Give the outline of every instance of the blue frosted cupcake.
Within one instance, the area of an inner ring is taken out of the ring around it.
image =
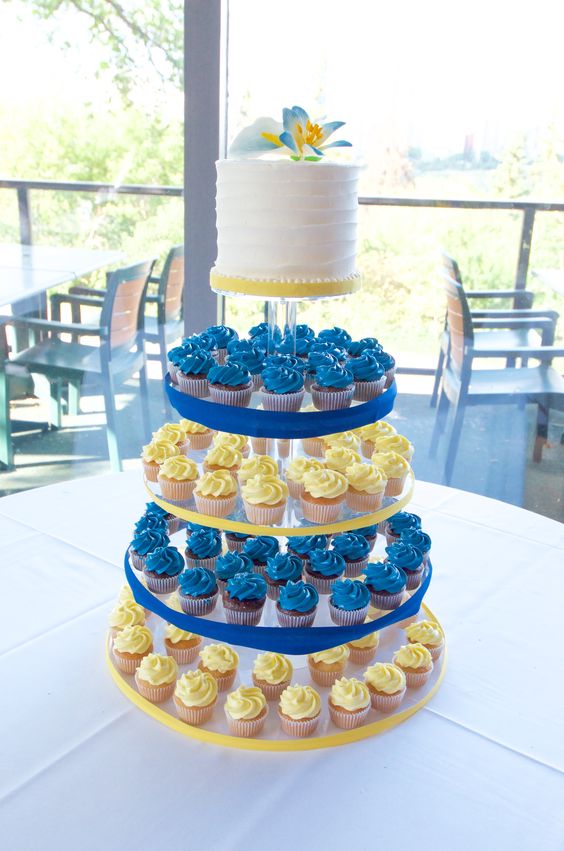
[[[146,513],[135,524],[134,533],[138,534],[149,529],[159,531],[165,534],[168,534],[168,524],[165,514],[161,515]]]
[[[227,353],[227,348],[229,343],[238,339],[238,334],[233,328],[223,325],[215,325],[207,328],[205,333],[209,334],[215,341],[217,348],[217,360],[219,364],[224,364]]]
[[[250,404],[253,388],[253,383],[249,370],[240,363],[232,362],[214,366],[209,370],[208,377],[209,390],[212,400],[221,404],[239,407],[246,407]]]
[[[168,546],[170,542],[168,535],[163,531],[159,529],[147,529],[135,534],[129,546],[129,554],[132,566],[141,572],[144,568],[147,556],[157,549]]]
[[[318,590],[311,584],[300,581],[290,581],[281,588],[276,610],[279,624],[283,627],[311,627],[315,619],[319,598]]]
[[[199,334],[194,334],[187,337],[182,340],[182,346],[190,351],[194,351],[195,348],[202,349],[212,355],[212,357],[217,361],[217,344],[212,335],[211,335],[205,331]]]
[[[262,385],[262,372],[265,366],[265,356],[262,350],[257,348],[249,351],[239,351],[228,355],[227,359],[227,363],[237,363],[245,367],[249,372],[252,378],[253,388],[256,391],[260,389]]]
[[[402,569],[397,567],[389,562],[390,561],[369,563],[364,571],[365,577],[365,583],[370,592],[371,602],[375,608],[388,611],[396,609],[401,605],[404,591],[406,590],[407,578]]]
[[[386,388],[392,385],[396,369],[396,363],[394,357],[386,352],[382,351],[376,353],[378,359],[385,372],[386,380]]]
[[[265,410],[299,412],[305,392],[303,375],[297,370],[282,366],[267,366],[262,373],[263,387],[261,391],[261,400]]]
[[[169,536],[178,531],[185,523],[184,521],[162,508],[152,501],[147,503],[145,512],[138,522],[135,527],[135,531],[142,531],[144,527],[143,522],[150,517],[160,518],[165,520],[167,524],[167,528],[165,531]],[[150,521],[148,527],[151,528]],[[137,528],[140,523],[141,525]]]
[[[293,536],[288,539],[287,549],[290,554],[297,556],[302,560],[302,566],[304,570],[309,563],[309,555],[313,549],[327,549],[329,542],[329,536],[325,535],[315,535]]]
[[[368,349],[358,356],[349,360],[347,367],[352,374],[355,382],[354,396],[354,400],[364,402],[368,401],[382,394],[384,391],[386,383],[386,375],[383,367],[377,358],[377,355]]]
[[[387,520],[384,525],[384,530],[387,544],[393,543],[400,538],[403,531],[410,529],[421,529],[421,518],[416,514],[408,512],[398,512]]]
[[[364,352],[369,351],[373,353],[378,353],[384,351],[381,345],[375,337],[366,337],[356,341],[352,341],[349,345],[347,350],[350,358],[356,358],[363,354]]]
[[[253,327],[252,326],[249,332],[249,338],[253,341],[259,341],[261,345],[263,344],[266,351],[272,350],[282,339],[282,332],[279,326],[276,325],[271,329],[268,322],[264,321]]]
[[[218,596],[218,588],[214,572],[204,567],[196,567],[182,573],[179,578],[179,586],[177,592],[182,609],[185,613],[196,616],[202,616],[212,612],[216,605]]]
[[[193,532],[187,539],[185,554],[187,568],[204,567],[213,570],[216,564],[217,558],[220,554],[222,549],[221,534],[216,530],[211,528],[203,527]]]
[[[339,361],[335,354],[328,351],[310,351],[306,362],[305,383],[306,390],[309,392],[315,380],[317,369],[325,367],[329,367],[335,365],[339,365]]]
[[[377,523],[369,526],[354,530],[356,534],[362,535],[367,541],[369,545],[371,551],[373,550],[377,539],[378,529]]]
[[[234,552],[242,552],[245,542],[254,536],[245,533],[225,532],[225,539],[228,550]]]
[[[410,544],[420,550],[423,556],[423,561],[425,565],[428,562],[430,550],[431,550],[431,539],[429,535],[420,529],[416,528],[404,530],[400,535],[399,542]]]
[[[204,398],[209,395],[208,386],[208,375],[215,362],[211,354],[203,349],[197,349],[182,359],[178,366],[176,376],[179,388],[183,392],[194,397],[200,398]]]
[[[345,576],[354,578],[360,576],[363,572],[367,564],[370,551],[370,546],[366,538],[361,534],[354,532],[348,532],[336,535],[332,538],[332,547],[344,558],[346,565]]]
[[[349,626],[364,623],[370,602],[371,594],[365,583],[357,580],[345,579],[336,581],[333,585],[329,602],[329,611],[332,622],[340,626]]]
[[[328,342],[347,350],[352,341],[352,338],[348,332],[342,328],[335,326],[333,328],[320,331],[317,339],[321,342]]]
[[[186,524],[186,543],[193,533],[199,530],[203,530],[212,528],[203,525],[188,521]],[[219,530],[213,529],[217,534],[219,534]]]
[[[349,369],[339,365],[320,367],[316,370],[315,380],[311,385],[312,400],[316,409],[323,411],[344,409],[350,407],[354,392],[354,381],[353,376]]]
[[[424,567],[423,553],[416,547],[404,541],[400,540],[386,547],[386,552],[388,556],[386,563],[390,563],[399,568],[405,573],[407,580],[406,588],[409,592],[419,587],[423,573]]]
[[[344,574],[346,566],[344,558],[335,550],[317,549],[311,551],[309,555],[309,562],[305,570],[305,576],[308,582],[314,585],[317,590],[320,594],[330,594],[334,582]]]
[[[304,362],[299,358],[292,355],[277,354],[267,355],[265,362],[265,368],[272,367],[282,367],[296,370],[300,373],[303,374],[305,367]]]
[[[253,563],[254,571],[264,576],[266,569],[268,559],[276,555],[280,550],[278,539],[272,536],[257,536],[248,539],[244,544],[242,552],[250,558]]]
[[[257,626],[260,621],[266,599],[267,589],[266,580],[261,575],[254,573],[239,573],[228,580],[222,597],[225,616],[227,623],[249,626]]]
[[[230,551],[218,558],[215,571],[216,578],[220,593],[224,592],[228,580],[232,578],[238,573],[253,573],[253,564],[250,558],[246,554]]]
[[[295,339],[292,335],[286,335],[283,339],[277,346],[277,352],[283,354],[294,355],[302,359],[306,359],[314,339],[310,337],[300,337],[296,335]]]
[[[156,594],[169,594],[175,591],[178,586],[179,577],[184,568],[184,560],[178,550],[172,546],[166,546],[155,550],[146,557],[144,571],[147,587]]]
[[[289,581],[297,581],[302,579],[302,563],[301,559],[294,555],[287,553],[280,553],[268,559],[265,573],[265,577],[267,585],[267,596],[273,600],[278,600],[281,587],[285,585]]]

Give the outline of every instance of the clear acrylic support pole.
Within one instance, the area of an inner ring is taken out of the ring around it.
[[[271,344],[274,351],[274,343],[276,331],[276,326],[283,317],[278,315],[284,313],[284,336],[286,339],[290,338],[293,342],[291,349],[293,354],[295,354],[296,348],[296,321],[297,307],[295,301],[289,301],[281,300],[279,301],[269,301],[268,306],[269,342],[269,355]],[[279,463],[282,472],[288,462],[292,459],[294,452],[293,440],[280,440],[276,440]]]

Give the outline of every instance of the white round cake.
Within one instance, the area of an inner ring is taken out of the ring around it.
[[[249,160],[225,159],[217,162],[217,185],[216,208],[218,239],[218,255],[213,272],[219,276],[268,281],[321,281],[342,280],[355,276],[358,208],[358,181],[360,166],[346,163],[281,160]]]

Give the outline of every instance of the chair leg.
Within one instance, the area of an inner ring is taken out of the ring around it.
[[[437,450],[440,437],[444,431],[450,403],[448,398],[444,390],[442,390],[440,396],[435,417],[435,421],[430,444],[429,455],[430,459],[436,457]]]
[[[146,364],[144,364],[139,373],[140,389],[140,397],[142,414],[143,432],[143,440],[149,440],[151,436],[151,428],[149,404],[148,386],[146,370]]]
[[[79,413],[80,389],[80,382],[70,381],[68,387],[68,414],[76,417]]]
[[[115,393],[113,379],[110,373],[105,373],[102,378],[106,417],[106,427],[109,456],[112,472],[122,472],[122,465],[119,450],[119,446],[117,428],[117,419],[115,403]]]
[[[450,485],[460,437],[462,427],[464,418],[465,408],[465,398],[461,395],[458,399],[455,410],[455,414],[448,447],[444,471],[444,484]]]
[[[435,373],[435,377],[433,389],[430,401],[430,407],[435,408],[437,404],[439,389],[440,384],[443,370],[444,359],[445,355],[443,349],[441,348]]]
[[[62,427],[62,379],[54,379],[49,381],[49,403],[50,407],[49,412],[49,421],[52,427],[58,429]]]
[[[542,459],[542,452],[544,447],[548,442],[548,432],[549,410],[546,397],[544,397],[538,400],[538,406],[535,441],[533,452],[533,462],[540,463]]]
[[[13,447],[11,435],[11,430],[8,379],[3,368],[0,372],[0,464],[9,469],[13,469]]]

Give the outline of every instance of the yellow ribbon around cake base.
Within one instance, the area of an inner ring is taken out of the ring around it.
[[[263,298],[284,298],[299,299],[333,297],[350,294],[360,290],[362,283],[361,275],[357,273],[342,279],[336,279],[313,281],[293,281],[257,280],[248,278],[223,275],[212,270],[210,274],[210,284],[212,289],[221,294],[238,294]]]
[[[281,739],[241,738],[189,725],[142,697],[123,677],[113,664],[109,650],[109,640],[106,644],[106,657],[112,678],[127,698],[152,718],[184,735],[200,741],[244,750],[265,751],[301,751],[334,747],[371,737],[391,729],[405,721],[425,706],[438,690],[442,682],[446,668],[447,654],[446,641],[441,658],[441,667],[437,680],[425,695],[415,704],[405,709],[355,729],[301,739]],[[437,619],[424,603],[422,608],[428,618],[438,623]]]

